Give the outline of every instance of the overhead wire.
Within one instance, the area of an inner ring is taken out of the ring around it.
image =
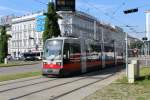
[[[120,8],[126,4],[125,1],[127,0],[124,0],[112,13],[113,16],[118,12]]]
[[[39,0],[32,0],[43,5],[47,5],[47,3],[42,2]]]
[[[150,6],[150,4],[145,4],[147,5],[144,5],[136,7],[137,8],[142,8],[148,6]]]
[[[112,16],[111,16],[107,13],[101,11],[101,13],[110,18],[111,19],[112,19],[120,23],[120,21]],[[86,4],[88,4],[88,5],[93,7],[94,8],[98,11],[100,11],[99,8],[92,4],[91,4],[87,1],[86,0]],[[125,24],[121,22],[124,26],[129,26]]]
[[[132,27],[131,26],[129,27],[130,26],[117,19],[113,16],[112,16],[107,13],[101,11],[102,14],[108,17],[112,20],[122,24],[122,25],[135,33],[136,33],[136,30]],[[88,5],[93,7],[94,8],[98,11],[100,11],[99,8],[92,4],[91,4],[87,1],[86,0],[86,4],[88,4]]]

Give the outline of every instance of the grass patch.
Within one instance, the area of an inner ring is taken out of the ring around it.
[[[28,65],[37,64],[41,62],[39,61],[31,61],[27,62],[23,61],[14,61],[16,62],[11,62],[7,64],[0,64],[0,68],[3,67],[8,67],[21,66]]]
[[[115,83],[122,83],[123,84],[128,83],[128,81],[127,77],[124,76],[119,79],[115,81],[117,82]]]
[[[145,67],[140,70],[140,78],[137,80],[136,80],[135,84],[129,84],[127,83],[127,79],[126,77],[122,77],[122,78],[117,80],[117,81],[102,89],[97,91],[93,94],[83,99],[86,100],[150,100],[150,77],[149,79],[150,73],[150,67]]]
[[[150,83],[150,67],[144,67],[146,68],[142,68],[140,72],[140,77],[137,79],[135,83],[143,85],[149,85]]]
[[[0,78],[0,82],[4,81],[13,80],[17,79],[30,77],[37,76],[41,75],[41,72],[28,72],[26,73],[13,74],[7,75],[1,75]]]

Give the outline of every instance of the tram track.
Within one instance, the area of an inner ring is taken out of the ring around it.
[[[47,90],[55,88],[61,86],[75,82],[81,80],[86,79],[88,78],[83,77],[85,78],[81,78],[68,82],[67,82],[53,86],[42,89],[37,91],[31,92],[27,94],[13,98],[9,99],[10,100],[14,100],[22,98],[33,94]]]
[[[19,81],[9,82],[11,83],[0,84],[0,86],[3,86],[11,84],[19,83],[29,81],[39,79],[43,78],[41,75],[40,77],[29,79],[27,79]]]
[[[87,79],[89,79],[89,77],[84,77],[71,81],[67,82],[53,86],[49,87],[39,90],[32,92],[19,96],[9,99],[10,100],[14,100],[26,97],[34,94],[48,90],[59,87],[65,85],[73,83],[79,81]],[[49,100],[54,100],[68,94],[80,89],[86,87],[95,83],[101,81],[110,77],[114,75],[114,74],[115,73],[111,74],[108,76],[104,78],[101,78],[101,79],[91,83],[87,84],[84,86],[82,86],[73,90],[66,92],[55,97]]]
[[[59,79],[51,79],[53,80],[49,80],[38,82],[37,82],[30,84],[17,87],[7,89],[3,90],[0,91],[0,93],[13,90],[26,87],[34,85],[40,84],[52,81],[57,80]]]
[[[0,93],[9,91],[17,89],[26,87],[30,86],[44,83],[53,81],[58,80],[64,79],[62,78],[56,78],[54,79],[49,80],[38,82],[37,82],[30,84],[16,87],[2,90],[0,90]],[[30,80],[34,81],[32,80],[42,79],[43,77],[42,76],[37,78],[32,79],[28,79],[20,81],[7,83],[5,84],[0,85],[1,86],[10,85],[23,82],[32,81]],[[82,76],[82,75],[81,74],[81,76]]]
[[[45,94],[45,100],[50,100],[61,99],[61,97],[63,98],[69,95],[71,94],[69,93],[74,93],[74,92],[79,90],[85,87],[85,88],[97,82],[99,82],[105,79],[110,77],[116,73],[116,70],[106,69],[104,70],[99,72],[99,71],[88,73],[83,74],[75,77],[74,76],[70,78],[60,78],[52,79],[48,80],[47,78],[40,79],[43,77],[32,78],[32,79],[21,80],[17,80],[17,82],[11,82],[7,84],[2,84],[5,86],[0,86],[0,99],[5,100],[10,100],[23,99],[27,99],[32,100],[31,98],[35,99],[37,94],[37,99],[38,100],[43,100],[41,99],[43,98],[39,99],[40,98],[38,95],[44,94],[42,95],[44,96]],[[79,84],[80,85],[75,85],[75,84]],[[62,92],[61,89],[64,89]],[[32,81],[33,80],[35,81]],[[24,83],[21,83],[22,82]],[[23,91],[25,92],[22,92]],[[3,97],[5,98],[2,98]]]
[[[115,74],[112,74],[102,79],[98,80],[94,82],[92,82],[83,86],[77,88],[70,91],[68,91],[64,93],[49,99],[50,100],[55,100],[64,96],[72,93],[78,90],[89,86],[96,83],[104,80],[114,75]]]
[[[54,79],[49,80],[38,82],[37,82],[30,84],[25,85],[12,88],[1,90],[0,89],[0,93],[1,93],[13,90],[26,87],[30,86],[44,83],[53,81],[58,80],[64,79],[62,78],[56,78]],[[34,81],[32,80],[42,79],[43,77],[42,76],[37,78],[32,79],[28,79],[20,81],[7,83],[5,84],[0,85],[0,86],[11,85],[18,83],[32,81],[30,80]],[[81,76],[82,76],[82,75],[81,74]]]

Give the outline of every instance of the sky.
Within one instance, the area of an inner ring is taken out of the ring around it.
[[[104,22],[110,23],[110,24],[118,26],[123,28],[125,32],[128,32],[131,36],[139,38],[141,38],[145,36],[145,24],[146,22],[145,11],[150,10],[150,1],[148,0],[76,0],[76,9],[80,11],[82,11],[94,16],[98,19]],[[0,0],[0,16],[10,15],[13,14],[18,16],[38,11],[45,10],[47,9],[47,5],[46,4],[51,0]],[[124,15],[123,11],[128,9],[132,9],[133,8],[138,8],[139,10],[137,13],[125,14]],[[127,26],[125,25],[132,26],[130,29],[124,26]],[[132,28],[134,29],[131,29]]]

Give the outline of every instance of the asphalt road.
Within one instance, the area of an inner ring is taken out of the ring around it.
[[[19,66],[11,67],[6,67],[0,68],[0,75],[14,74],[19,73],[29,72],[36,71],[40,71],[42,67],[42,63],[38,64],[30,65]]]
[[[120,76],[120,75],[119,71],[118,74],[116,68],[108,68],[110,69],[105,69],[95,72],[93,72],[77,76],[65,78],[51,78],[41,77],[41,76],[23,79],[16,80],[12,81],[4,82],[0,83],[0,100],[81,100],[85,97],[93,93],[99,89],[101,89],[107,85],[109,84]]]

